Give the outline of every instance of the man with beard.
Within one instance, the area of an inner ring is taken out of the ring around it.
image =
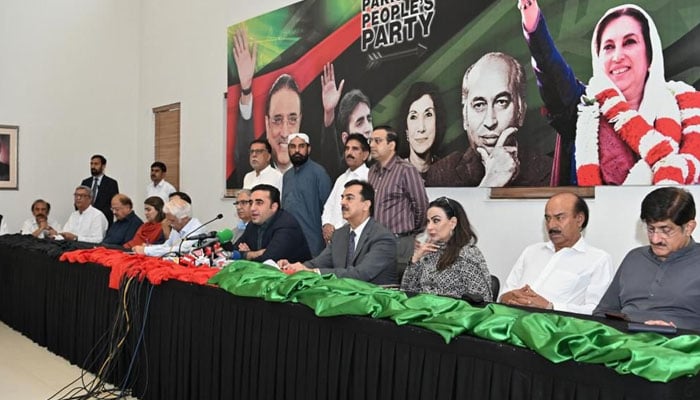
[[[509,275],[503,288],[500,302],[509,304],[546,309],[553,309],[583,314],[591,314],[611,282],[615,272],[610,255],[606,252],[588,245],[580,233],[587,226],[589,213],[585,201],[579,196],[572,193],[559,193],[549,198],[545,210],[545,224],[550,240],[528,246],[522,253]]]
[[[317,256],[323,249],[325,243],[322,236],[321,225],[321,214],[331,188],[330,179],[323,167],[309,159],[311,148],[308,135],[301,133],[294,133],[288,136],[288,144],[289,158],[294,166],[284,174],[283,179],[282,208],[294,215],[300,224],[312,255]]]
[[[322,224],[323,237],[326,242],[330,241],[334,231],[347,223],[343,217],[341,207],[341,199],[346,182],[353,180],[358,180],[367,181],[368,173],[369,170],[365,163],[369,155],[369,145],[365,137],[360,134],[352,134],[347,137],[345,144],[345,161],[348,168],[343,174],[338,177],[328,198],[324,206],[322,217]]]
[[[341,278],[351,278],[365,281],[381,285],[394,285],[398,283],[395,266],[396,260],[396,240],[391,232],[372,218],[374,198],[374,189],[367,181],[351,180],[344,185],[345,188],[340,202],[342,206],[342,216],[349,222],[332,234],[333,239],[320,255],[309,261],[302,263],[291,263],[286,259],[279,260],[278,265],[283,270],[293,272],[309,270],[322,274],[332,273]]]
[[[117,181],[105,175],[104,171],[107,161],[104,156],[98,154],[91,156],[90,165],[91,177],[86,178],[81,182],[81,186],[85,186],[91,189],[92,206],[101,211],[105,216],[110,227],[113,222],[113,214],[111,210],[111,201],[114,196],[119,193],[119,190]]]

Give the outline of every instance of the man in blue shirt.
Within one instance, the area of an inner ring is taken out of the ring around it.
[[[330,178],[324,168],[309,158],[311,147],[308,135],[301,133],[293,133],[288,136],[288,151],[293,167],[284,174],[283,179],[282,207],[296,217],[300,224],[312,255],[317,257],[326,245],[322,235],[322,227],[321,217],[324,205],[330,193],[331,187]]]

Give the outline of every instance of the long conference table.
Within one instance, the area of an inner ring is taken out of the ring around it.
[[[700,399],[700,377],[682,377],[667,383],[657,383],[632,375],[621,375],[606,367],[570,361],[554,364],[530,350],[463,335],[447,343],[436,333],[413,326],[398,326],[393,321],[351,316],[319,318],[307,307],[300,304],[267,302],[259,299],[234,296],[217,287],[168,280],[159,285],[141,284],[131,301],[139,303],[131,309],[147,310],[137,367],[130,366],[131,352],[126,351],[121,355],[110,378],[118,385],[127,372],[131,373],[130,384],[134,395],[142,399],[551,399]],[[95,372],[100,366],[98,350],[113,327],[115,314],[124,300],[119,291],[108,288],[110,269],[95,263],[80,264],[57,261],[64,248],[43,241],[0,237],[0,319],[32,340],[77,365]],[[134,327],[125,347],[133,351],[141,333],[140,327]]]

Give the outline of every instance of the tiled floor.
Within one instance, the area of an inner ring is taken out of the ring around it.
[[[74,395],[81,392],[69,393],[69,388],[52,398],[60,390],[81,376],[81,369],[62,358],[39,346],[27,338],[6,325],[0,321],[0,398],[4,400],[57,399]],[[69,387],[71,388],[82,387],[82,383],[78,380]],[[84,379],[91,380],[93,375],[89,375]],[[130,396],[125,399],[135,399]]]

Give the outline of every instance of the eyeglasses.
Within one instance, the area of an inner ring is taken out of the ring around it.
[[[656,234],[663,238],[669,238],[675,235],[675,233],[680,231],[683,229],[683,225],[678,226],[674,227],[669,226],[657,227],[647,225],[646,231],[648,236],[652,236],[652,235]]]
[[[124,208],[123,206],[118,206],[120,207],[111,207],[110,210],[114,212],[114,211],[118,211]]]
[[[371,144],[373,143],[371,142],[377,143],[375,144],[379,144],[387,139],[380,137],[369,137],[368,139],[368,143]]]
[[[90,195],[86,194],[79,193],[75,193],[72,195],[76,198],[81,198],[90,197]]]
[[[295,127],[298,123],[299,117],[296,115],[290,115],[285,118],[284,116],[276,116],[271,119],[271,124],[278,127],[283,125],[286,121],[287,125],[291,127]]]
[[[248,205],[252,205],[253,201],[251,200],[243,200],[239,201],[234,201],[233,204],[234,206],[243,205],[243,206]]]
[[[250,149],[250,151],[249,151],[251,155],[259,155],[264,153],[267,152],[267,149]]]

